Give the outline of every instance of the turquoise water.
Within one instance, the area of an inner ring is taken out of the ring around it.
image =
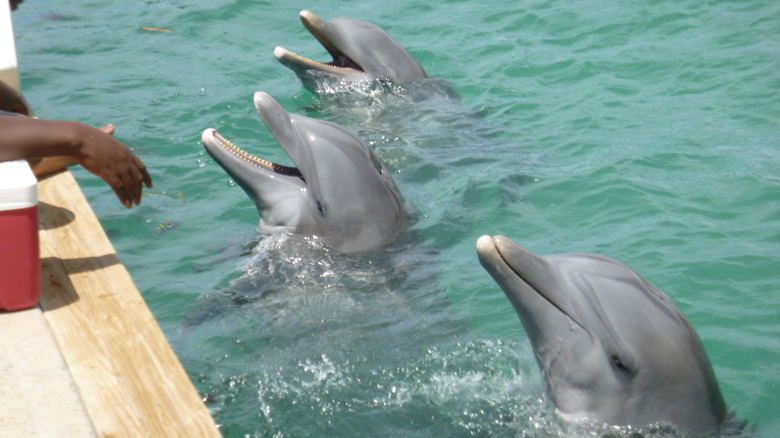
[[[452,0],[431,6],[408,0],[394,2],[112,1],[85,2],[28,0],[13,15],[23,90],[40,117],[117,125],[117,135],[149,165],[155,183],[139,207],[127,212],[103,183],[79,168],[74,172],[118,252],[226,436],[566,436],[584,433],[558,421],[544,396],[541,379],[518,318],[504,296],[477,262],[473,244],[481,234],[504,234],[537,253],[596,252],[624,261],[676,301],[702,337],[729,408],[761,436],[777,436],[780,429],[780,41],[780,2],[508,2],[492,4]],[[270,160],[286,159],[258,118],[250,97],[257,90],[269,92],[289,111],[335,121],[359,133],[393,172],[398,186],[417,213],[407,237],[375,259],[342,257],[303,242],[258,234],[258,214],[240,188],[206,155],[199,141],[202,129],[213,127],[242,147]],[[412,53],[430,75],[445,81],[460,97],[459,102],[431,92],[443,85],[436,79],[397,93],[377,89],[321,99],[304,90],[295,76],[272,57],[276,44],[318,60],[327,54],[301,26],[297,14],[304,7],[326,18],[347,15],[382,26]],[[675,435],[662,428],[643,432],[651,437]],[[140,26],[167,28],[171,33],[141,31]]]

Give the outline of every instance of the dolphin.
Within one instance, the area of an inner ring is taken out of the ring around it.
[[[482,236],[477,240],[476,247],[480,262],[503,290],[517,312],[529,338],[549,395],[563,418],[571,420],[589,419],[612,425],[640,427],[658,423],[674,425],[681,433],[698,435],[716,431],[726,416],[727,409],[712,368],[698,335],[676,305],[664,294],[627,266],[613,259],[593,254],[575,254],[538,256],[502,236]]]
[[[333,57],[333,62],[323,63],[305,58],[278,46],[274,50],[275,57],[284,65],[293,70],[303,83],[304,87],[315,93],[320,92],[322,83],[351,83],[379,79],[398,84],[428,77],[424,70],[408,51],[377,26],[367,22],[347,17],[339,17],[326,21],[306,9],[299,13],[303,24]]]
[[[390,243],[404,230],[406,221],[399,191],[389,172],[368,147],[351,131],[333,123],[288,113],[268,94],[258,91],[254,96],[254,103],[258,113],[275,139],[291,159],[295,167],[279,165],[254,156],[225,139],[214,129],[204,129],[201,139],[207,152],[245,191],[257,207],[261,217],[260,228],[264,231],[283,229],[293,234],[315,236],[328,246],[342,253],[365,252]]]

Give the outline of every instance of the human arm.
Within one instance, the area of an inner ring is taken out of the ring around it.
[[[112,136],[114,129],[112,125],[99,129],[78,122],[35,119],[22,116],[0,115],[0,161],[7,161],[19,159],[36,159],[55,156],[69,156],[86,169],[102,179],[111,186],[120,201],[128,208],[140,204],[142,185],[152,188],[151,178],[143,162],[124,145]]]

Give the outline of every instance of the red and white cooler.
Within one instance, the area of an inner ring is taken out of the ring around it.
[[[40,259],[38,229],[38,204],[37,181],[26,161],[0,162],[0,310],[20,310],[35,306],[38,302],[40,294]]]

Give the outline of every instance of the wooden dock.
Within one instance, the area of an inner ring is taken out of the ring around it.
[[[0,425],[7,433],[9,424],[25,436],[172,437],[220,437],[219,430],[108,239],[72,175],[66,170],[38,183],[41,261],[41,297],[39,307],[24,312],[0,313],[0,348],[5,358],[0,358],[0,373],[7,371],[0,379]],[[59,354],[48,350],[47,345],[57,347]]]

